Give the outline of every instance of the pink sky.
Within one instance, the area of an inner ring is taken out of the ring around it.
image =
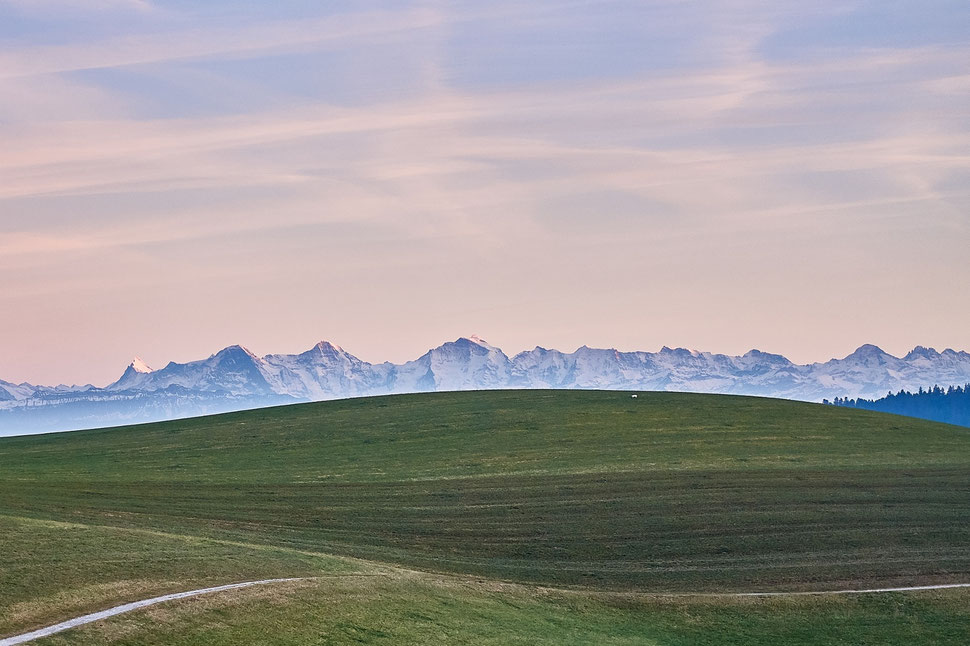
[[[771,11],[712,2],[704,14],[670,3],[621,3],[606,17],[591,3],[370,5],[307,17],[285,3],[265,12],[246,5],[187,9],[162,2],[106,1],[83,9],[54,1],[0,6],[0,23],[19,26],[0,48],[0,380],[45,383],[110,383],[136,354],[154,366],[202,358],[234,342],[260,353],[301,351],[326,338],[368,361],[406,361],[447,340],[475,332],[511,354],[538,345],[570,351],[583,344],[636,351],[678,346],[735,354],[754,348],[781,353],[798,362],[823,361],[870,342],[900,356],[917,344],[970,350],[970,120],[970,39],[958,28],[965,15],[892,16],[863,3],[779,3]],[[892,17],[905,33],[870,31]]]

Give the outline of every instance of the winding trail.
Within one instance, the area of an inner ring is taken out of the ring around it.
[[[6,638],[0,639],[0,646],[14,646],[52,635],[69,629],[161,603],[206,594],[268,584],[310,580],[315,577],[268,579],[230,584],[164,595],[121,605],[101,611],[85,615],[27,633]],[[932,585],[884,588],[818,591],[766,592],[722,593],[679,593],[671,596],[719,597],[765,597],[788,596],[816,596],[920,591],[960,588],[970,588],[970,583]],[[655,596],[668,596],[660,593]]]
[[[960,583],[956,584],[944,584],[917,586],[883,588],[816,591],[795,591],[728,593],[707,593],[693,594],[688,596],[746,597],[802,596],[818,596],[841,595],[898,592],[923,591],[970,587],[970,583]],[[0,646],[4,646],[1,641]]]
[[[164,595],[121,605],[101,611],[85,615],[27,633],[2,639],[0,639],[0,646],[13,646],[49,636],[72,628],[102,620],[111,617],[161,603],[206,594],[255,586],[287,582],[306,580],[306,578],[283,578],[252,581],[199,589],[183,592]]]

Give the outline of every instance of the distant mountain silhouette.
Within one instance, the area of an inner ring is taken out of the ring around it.
[[[0,381],[0,435],[97,427],[154,421],[281,404],[373,395],[419,392],[516,388],[606,389],[636,391],[680,391],[764,396],[817,402],[835,397],[874,399],[887,392],[970,382],[970,353],[917,346],[904,357],[896,357],[869,343],[844,358],[804,365],[795,364],[783,356],[755,350],[736,356],[663,346],[658,352],[631,351],[583,346],[570,353],[539,347],[510,356],[475,335],[444,343],[403,364],[369,364],[327,340],[300,354],[272,354],[260,357],[239,345],[229,346],[207,358],[155,369],[136,357],[116,381],[106,386],[41,386]]]

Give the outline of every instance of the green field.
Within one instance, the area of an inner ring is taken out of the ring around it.
[[[0,635],[14,634],[96,609],[166,592],[257,578],[315,576],[311,581],[176,602],[36,643],[281,643],[464,643],[767,644],[966,643],[970,630],[969,594],[962,590],[850,597],[734,598],[656,596],[677,593],[839,589],[970,581],[970,430],[857,410],[767,399],[706,395],[572,391],[498,391],[381,397],[285,407],[127,428],[0,439]]]

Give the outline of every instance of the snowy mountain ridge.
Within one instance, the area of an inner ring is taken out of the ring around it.
[[[273,354],[260,357],[240,345],[229,346],[205,359],[153,370],[140,358],[131,362],[118,380],[101,389],[90,385],[49,387],[0,381],[0,434],[88,427],[159,420],[276,404],[394,393],[510,388],[553,388],[686,391],[767,396],[810,401],[839,397],[879,398],[892,391],[970,383],[970,354],[949,349],[940,352],[919,345],[900,359],[868,343],[842,359],[804,365],[794,364],[785,357],[756,350],[737,356],[666,347],[656,352],[627,352],[583,346],[570,353],[539,347],[510,356],[475,335],[443,344],[404,364],[368,363],[325,340],[299,355]]]

